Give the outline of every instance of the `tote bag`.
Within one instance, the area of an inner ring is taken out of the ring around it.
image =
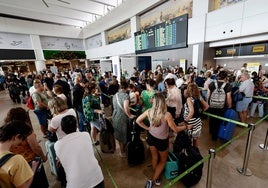
[[[177,176],[178,176],[179,167],[178,164],[178,160],[174,153],[173,152],[169,152],[168,156],[168,160],[166,161],[164,174],[166,178],[167,179],[171,179],[176,177]]]

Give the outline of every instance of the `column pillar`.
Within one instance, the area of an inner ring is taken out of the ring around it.
[[[134,37],[134,33],[137,32],[140,28],[140,20],[138,16],[135,16],[130,19],[131,25],[131,36]]]
[[[39,35],[30,35],[32,43],[32,45],[34,49],[36,58],[35,65],[37,74],[38,74],[42,71],[46,70],[46,66],[44,57],[43,52],[41,45],[41,43]]]
[[[43,60],[36,60],[35,63],[35,65],[37,73],[38,74],[41,72],[46,70],[46,68],[45,61]]]

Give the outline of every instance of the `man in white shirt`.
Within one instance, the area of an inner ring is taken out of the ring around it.
[[[241,74],[240,78],[241,84],[239,87],[239,92],[243,92],[245,96],[244,97],[242,101],[238,101],[236,104],[236,111],[238,112],[241,122],[246,123],[247,114],[247,110],[249,105],[252,100],[253,95],[254,91],[254,83],[251,81],[250,76],[247,72],[245,72]]]
[[[68,116],[63,117],[61,123],[62,130],[66,133],[66,136],[56,142],[54,146],[55,148],[56,154],[64,169],[66,174],[67,185],[66,188],[104,188],[104,179],[102,171],[94,154],[92,143],[90,136],[88,132],[76,132],[77,128],[77,124],[76,117],[71,115],[66,115]]]

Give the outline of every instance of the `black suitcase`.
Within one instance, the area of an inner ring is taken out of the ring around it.
[[[140,134],[135,131],[136,127],[135,119],[134,119],[130,121],[130,128],[131,140],[128,142],[127,147],[127,157],[129,166],[132,166],[140,164],[144,162],[145,158],[144,145],[140,138]],[[132,131],[131,128],[131,124],[132,126]]]
[[[114,129],[111,123],[108,119],[103,116],[102,118],[101,116],[101,127],[99,141],[100,139],[100,148],[103,153],[114,153],[115,149],[116,149],[115,146]]]
[[[180,154],[178,158],[179,160],[179,174],[183,173],[185,171],[201,160],[203,159],[203,158],[198,148],[194,146],[190,146],[187,148],[181,153]],[[190,187],[198,183],[200,180],[202,176],[203,163],[200,164],[200,165],[190,172],[185,176],[181,179],[181,181],[186,187]]]
[[[183,173],[184,172],[198,162],[203,159],[203,158],[198,148],[194,146],[192,146],[192,142],[190,136],[189,136],[187,131],[183,131],[178,133],[174,143],[173,146],[173,153],[177,156],[179,163],[179,174]],[[181,179],[181,181],[186,187],[190,187],[198,183],[200,180],[202,176],[203,163],[202,162],[199,166],[190,172]]]

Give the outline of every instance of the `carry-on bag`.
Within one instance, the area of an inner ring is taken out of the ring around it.
[[[230,122],[224,121],[222,122],[221,122],[218,133],[218,137],[223,140],[226,141],[230,141],[228,140],[232,139],[236,126],[236,124]],[[227,109],[225,113],[224,112],[224,117],[233,120],[238,120],[238,115],[236,111],[232,109]]]
[[[51,170],[52,174],[56,175],[57,177],[57,170],[56,163],[57,165],[56,160],[56,155],[54,147],[55,142],[52,142],[48,140],[48,141],[45,142],[45,147],[47,152],[47,156]]]
[[[166,178],[166,179],[170,179],[175,178],[175,177],[179,175],[178,174],[179,172],[178,173],[179,168],[178,163],[178,159],[173,152],[169,152],[167,161],[166,162],[165,167],[164,174]]]
[[[140,135],[135,131],[136,123],[135,119],[130,120],[130,125],[132,125],[132,129],[131,131],[130,129],[131,139],[129,143],[128,141],[127,148],[127,157],[129,166],[132,166],[140,164],[143,162],[144,162],[145,158],[144,145],[140,138]],[[131,126],[129,126],[130,127],[131,129]]]
[[[188,131],[183,131],[178,133],[174,143],[173,146],[173,153],[177,156],[179,163],[179,174],[180,174],[184,172],[198,162],[203,159],[203,158],[198,148],[192,145],[192,142],[190,136],[188,135]],[[182,178],[181,181],[186,187],[190,187],[198,183],[200,180],[202,176],[203,163],[201,163],[201,164]]]
[[[178,158],[179,162],[179,172],[180,174],[184,172],[191,167],[201,160],[203,159],[203,158],[198,148],[194,146],[190,145],[181,153],[180,154]],[[200,165],[186,175],[181,179],[181,181],[186,187],[190,187],[198,183],[200,180],[202,176],[203,163],[200,164]]]
[[[103,115],[104,116],[100,116],[100,120],[101,126],[99,141],[100,139],[100,148],[103,153],[114,153],[115,149],[116,149],[115,146],[114,129],[110,121]]]

